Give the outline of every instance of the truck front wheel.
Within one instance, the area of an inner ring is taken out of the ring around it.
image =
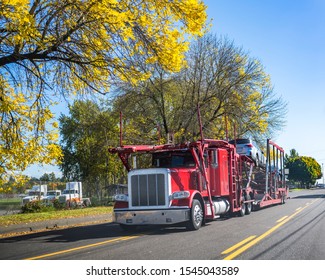
[[[187,228],[191,230],[197,230],[202,226],[203,220],[203,212],[201,203],[196,199],[193,199],[193,203],[192,204],[190,220],[188,221]]]

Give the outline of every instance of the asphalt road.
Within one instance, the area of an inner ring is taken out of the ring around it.
[[[0,239],[0,260],[27,259],[49,259],[62,260],[66,259],[79,260],[114,260],[127,259],[138,260],[145,259],[150,260],[205,259],[203,260],[236,259],[251,260],[255,259],[274,260],[325,260],[325,189],[315,189],[313,190],[291,192],[290,197],[284,205],[279,205],[252,212],[249,216],[220,219],[209,223],[198,231],[188,231],[180,227],[144,227],[133,233],[123,232],[118,225],[108,223],[42,232],[26,235]]]

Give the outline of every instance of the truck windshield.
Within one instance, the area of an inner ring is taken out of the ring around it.
[[[63,194],[73,194],[78,192],[75,190],[65,190],[64,189]]]
[[[41,194],[39,192],[31,191],[27,193],[29,194],[27,195],[31,196],[35,196]]]
[[[156,167],[172,168],[183,167],[195,167],[195,162],[192,155],[190,151],[173,151],[169,152],[162,152],[154,153],[153,156],[153,166]]]

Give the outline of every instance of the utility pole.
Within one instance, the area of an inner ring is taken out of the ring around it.
[[[325,174],[324,173],[324,163],[322,163],[323,175],[323,188],[325,188],[324,179]]]

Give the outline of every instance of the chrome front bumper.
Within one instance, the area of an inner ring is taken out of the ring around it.
[[[187,221],[190,219],[190,208],[181,208],[179,209],[173,209],[151,210],[117,210],[119,209],[114,210],[114,221],[119,224],[136,225],[160,225],[175,224]]]

